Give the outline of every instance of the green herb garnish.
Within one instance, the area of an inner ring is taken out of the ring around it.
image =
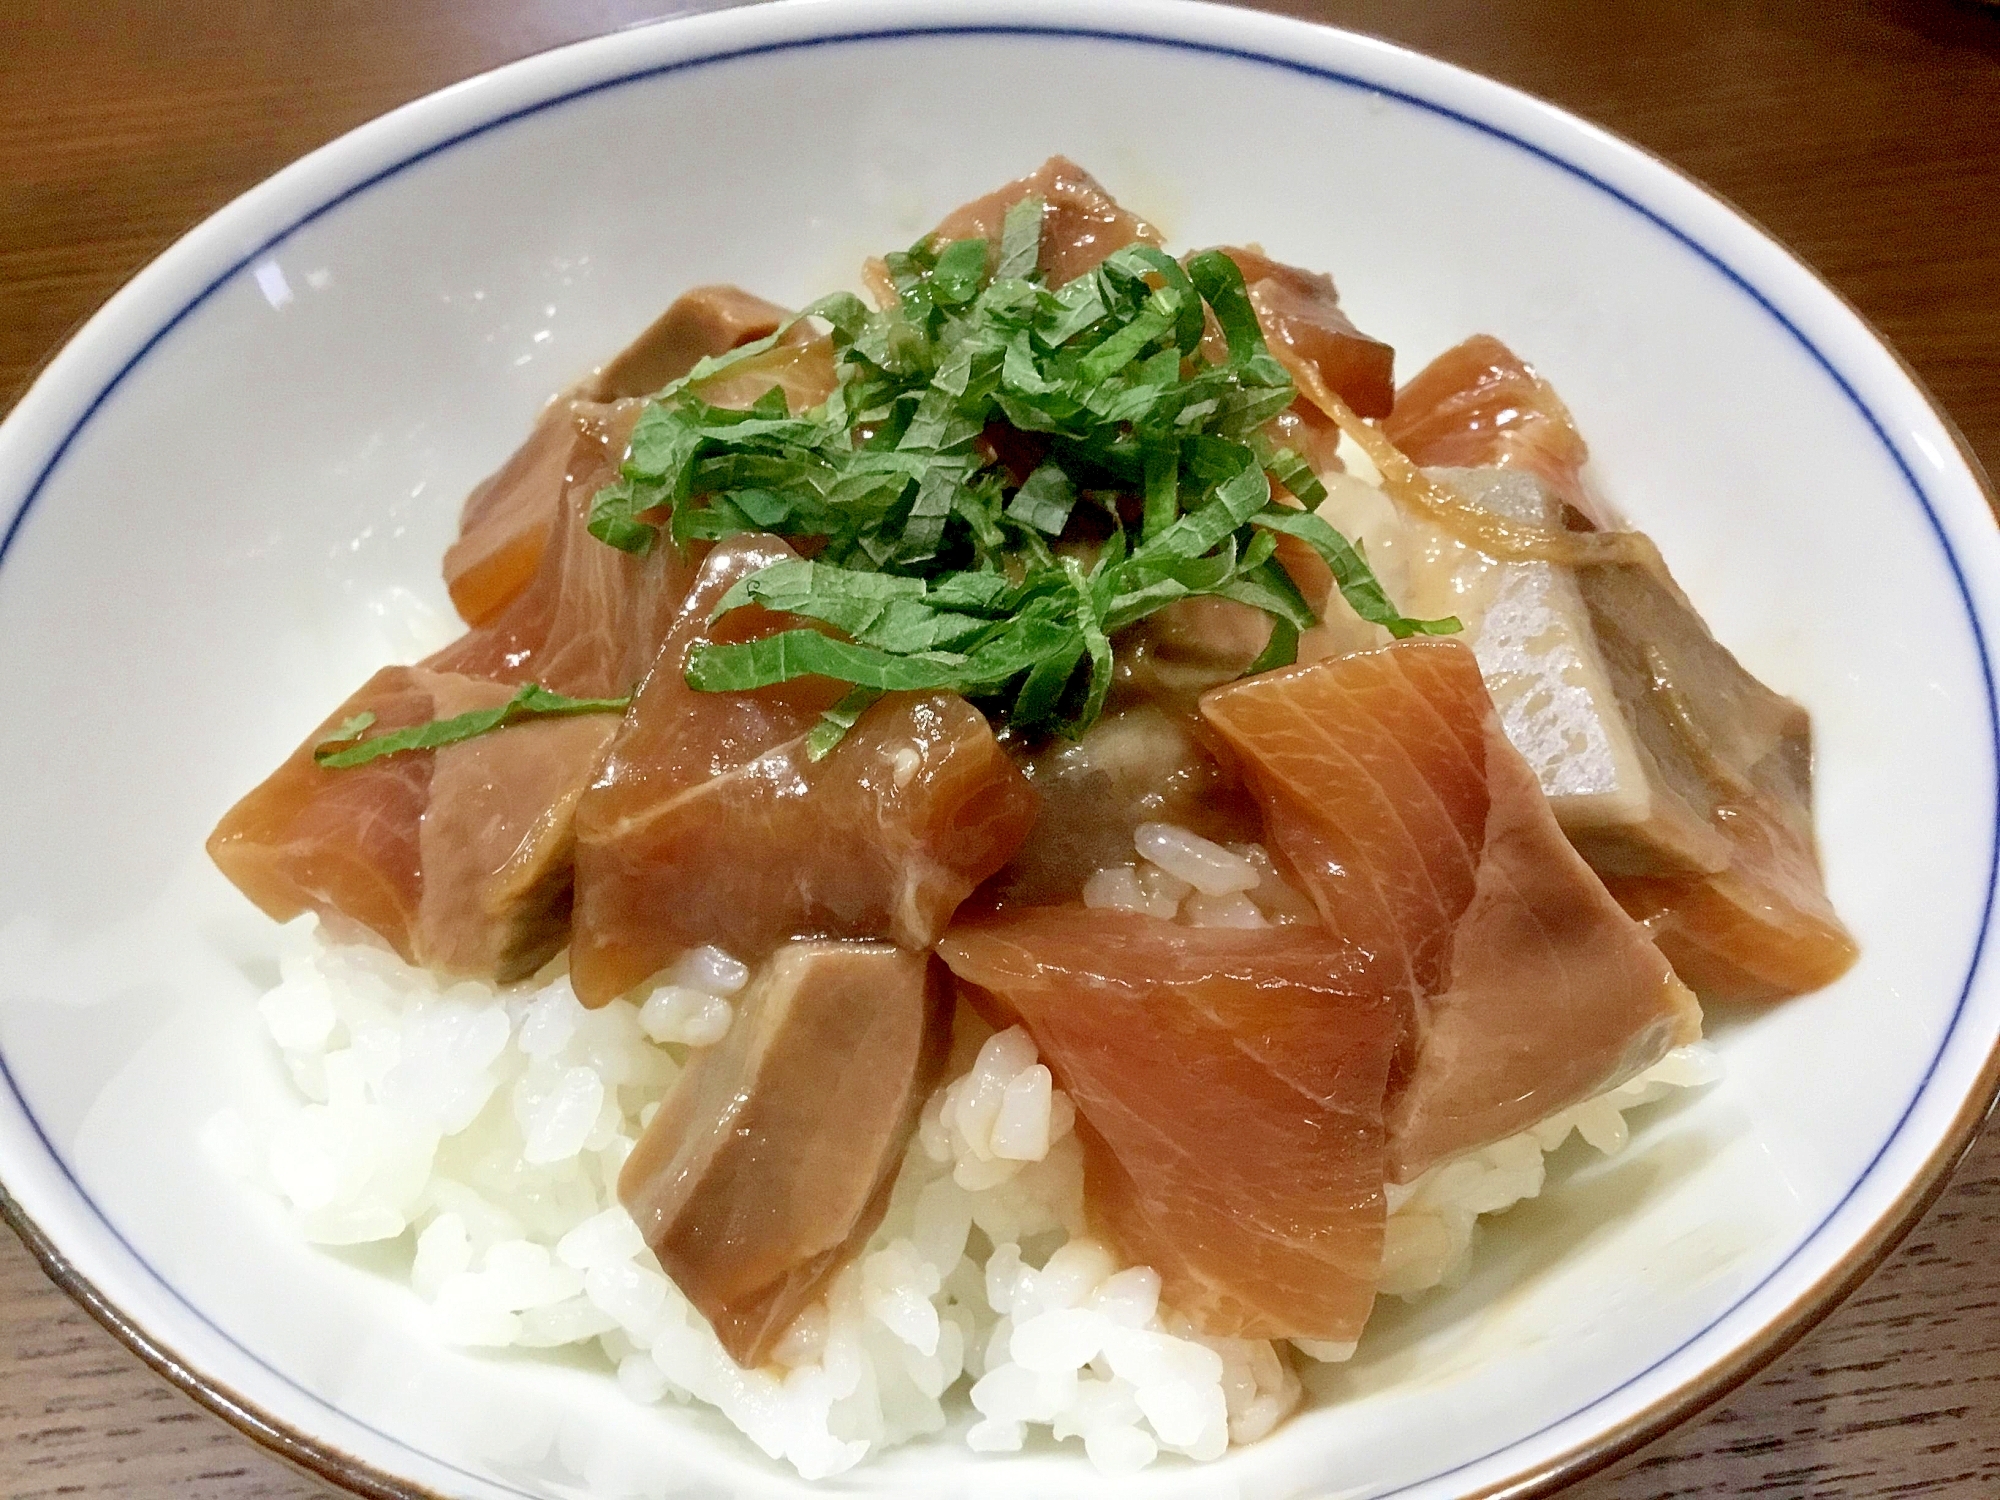
[[[1098,716],[1111,680],[1113,634],[1177,600],[1206,594],[1234,599],[1270,614],[1275,629],[1255,671],[1286,664],[1315,614],[1273,555],[1278,531],[1302,540],[1326,560],[1349,607],[1397,637],[1458,630],[1456,619],[1412,620],[1396,610],[1358,550],[1310,510],[1325,493],[1299,455],[1269,446],[1259,428],[1294,400],[1293,380],[1268,351],[1236,264],[1218,251],[1178,263],[1153,246],[1131,245],[1057,290],[1035,270],[1043,203],[1029,198],[1008,213],[997,255],[984,240],[919,244],[886,260],[899,304],[875,313],[843,293],[805,311],[831,325],[841,384],[823,406],[794,416],[777,390],[744,412],[709,406],[693,389],[704,378],[774,346],[785,332],[704,364],[656,397],[638,422],[621,476],[597,497],[590,530],[627,551],[757,530],[819,541],[814,560],[778,563],[736,585],[716,613],[753,602],[834,627],[841,638],[804,628],[745,643],[696,646],[686,676],[697,690],[737,692],[817,674],[855,686],[814,732],[811,750],[824,754],[877,692],[942,687],[962,692],[1019,727],[1078,735]],[[1200,353],[1211,315],[1228,348],[1220,362]],[[1273,476],[1308,510],[1275,499]]]
[[[522,687],[503,705],[398,729],[372,738],[361,738],[377,719],[372,711],[362,711],[343,722],[334,732],[314,746],[314,761],[322,767],[340,769],[360,765],[382,757],[408,751],[436,749],[480,736],[507,725],[537,719],[623,711],[630,705],[630,697],[599,699],[570,698],[532,683]]]
[[[1326,493],[1301,456],[1270,444],[1260,429],[1295,398],[1293,380],[1268,350],[1237,265],[1214,250],[1178,263],[1152,245],[1130,245],[1058,289],[1036,270],[1044,202],[1029,197],[1008,211],[997,251],[985,241],[923,242],[885,259],[899,301],[876,312],[847,292],[819,300],[769,336],[700,363],[654,396],[636,425],[620,476],[596,495],[586,524],[593,537],[630,553],[754,531],[814,540],[814,559],[779,562],[734,585],[714,614],[752,603],[833,627],[793,629],[746,643],[697,645],[688,656],[686,680],[699,691],[744,691],[817,675],[852,687],[808,735],[808,755],[823,757],[883,691],[952,689],[1020,728],[1080,735],[1100,714],[1113,677],[1113,636],[1177,600],[1215,595],[1264,611],[1274,627],[1251,672],[1287,665],[1316,614],[1274,556],[1279,532],[1306,543],[1325,560],[1347,605],[1397,638],[1458,631],[1457,619],[1415,620],[1397,611],[1358,549],[1311,510]],[[376,716],[357,713],[314,748],[315,762],[333,769],[460,742],[527,719],[625,710],[631,698],[573,699],[529,683],[504,705],[362,739]],[[703,381],[777,347],[804,318],[829,325],[840,383],[822,406],[794,415],[776,388],[745,411],[713,406],[698,395]],[[1220,361],[1202,353],[1211,318],[1228,349]],[[1275,499],[1274,478],[1305,510]]]

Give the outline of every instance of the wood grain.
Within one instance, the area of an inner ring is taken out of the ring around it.
[[[1621,132],[1713,186],[1791,245],[1891,338],[1991,467],[2000,455],[2000,10],[1946,0],[1731,0],[1680,6],[1617,0],[1282,1],[1270,7],[1375,32],[1524,87]],[[11,402],[60,342],[123,281],[193,224],[292,158],[392,106],[504,60],[659,14],[659,0],[321,0],[309,6],[282,0],[0,0],[0,396]],[[1750,1494],[1801,1500],[2000,1495],[2000,1137],[1989,1133],[1906,1244],[1850,1301],[1787,1356],[1716,1410],[1569,1492],[1581,1500],[1661,1500]],[[17,1244],[0,1235],[0,1492],[12,1498],[184,1495],[222,1500],[297,1500],[322,1492],[172,1393],[47,1283]]]

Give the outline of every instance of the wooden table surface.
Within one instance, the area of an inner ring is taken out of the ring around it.
[[[1386,36],[1529,89],[1623,133],[1714,186],[1796,249],[1883,330],[1935,392],[1989,468],[2000,467],[2000,9],[1948,0],[1719,0],[1709,5],[1627,0],[1294,1],[1279,7]],[[188,227],[289,160],[389,107],[505,60],[660,14],[661,0],[198,0],[0,0],[0,399],[9,405],[59,343],[120,284]],[[1882,1269],[1818,1330],[1718,1408],[1568,1493],[1585,1500],[1703,1497],[2000,1496],[2000,1130],[1976,1146],[1941,1200]],[[48,1283],[13,1239],[0,1234],[0,1494],[10,1497],[148,1495],[302,1500],[321,1491],[167,1389]]]

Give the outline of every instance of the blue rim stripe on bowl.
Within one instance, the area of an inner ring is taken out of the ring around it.
[[[680,72],[765,55],[831,46],[985,36],[1132,45],[1223,57],[1389,98],[1516,148],[1609,196],[1691,252],[1776,321],[1811,358],[1873,432],[1920,506],[1950,569],[1978,655],[1996,778],[2000,781],[2000,705],[1984,631],[1958,556],[1917,475],[1872,409],[1824,352],[1747,277],[1657,210],[1575,162],[1492,123],[1412,92],[1300,60],[1218,43],[1137,31],[1041,25],[968,24],[886,28],[833,33],[738,47],[619,74],[497,115],[414,152],[329,197],[228,266],[147,338],[102,388],[59,440],[0,535],[0,566],[5,562],[30,510],[76,440],[122,383],[158,345],[223,286],[302,229],[359,195],[422,162],[508,125],[613,89]],[[1996,785],[1996,814],[1979,925],[1951,1019],[1912,1096],[1868,1164],[1831,1209],[1759,1282],[1693,1335],[1617,1386],[1499,1449],[1379,1495],[1386,1500],[1484,1464],[1589,1412],[1673,1360],[1738,1312],[1809,1248],[1866,1185],[1924,1098],[1959,1026],[1984,957],[2000,875],[2000,790]],[[196,1320],[284,1386],[340,1419],[417,1458],[474,1482],[533,1500],[533,1494],[450,1463],[347,1414],[269,1363],[210,1320],[144,1258],[87,1192],[41,1125],[0,1053],[0,1079],[65,1180],[131,1260]]]

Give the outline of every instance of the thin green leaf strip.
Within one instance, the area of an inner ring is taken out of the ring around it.
[[[1328,561],[1348,607],[1398,636],[1456,630],[1456,620],[1410,620],[1396,609],[1358,551],[1324,521],[1276,496],[1274,484],[1309,508],[1325,495],[1307,463],[1267,439],[1264,425],[1296,397],[1290,377],[1269,353],[1239,267],[1218,250],[1176,261],[1152,245],[1130,244],[1058,289],[1038,269],[1047,205],[1029,198],[1008,210],[995,242],[926,240],[885,258],[896,301],[878,312],[841,293],[800,313],[828,327],[839,385],[820,407],[793,413],[775,390],[746,412],[718,409],[699,399],[701,381],[775,344],[785,332],[702,364],[658,395],[637,424],[621,474],[595,497],[590,532],[631,552],[754,531],[812,540],[812,560],[780,563],[730,589],[717,614],[754,602],[811,624],[752,642],[696,647],[687,680],[702,691],[743,691],[814,674],[855,688],[814,730],[813,754],[829,751],[874,693],[902,690],[958,690],[1021,725],[1077,735],[1100,713],[1112,678],[1116,634],[1182,599],[1216,595],[1264,611],[1275,624],[1258,669],[1290,660],[1316,615],[1272,555],[1278,531],[1300,538]],[[1219,360],[1202,352],[1211,317],[1228,350]]]
[[[345,769],[398,753],[435,749],[470,740],[511,724],[538,719],[602,713],[621,713],[630,706],[630,697],[594,699],[569,698],[529,682],[503,705],[402,728],[371,738],[360,738],[375,721],[375,715],[367,710],[352,717],[314,747],[314,762],[329,769]]]

